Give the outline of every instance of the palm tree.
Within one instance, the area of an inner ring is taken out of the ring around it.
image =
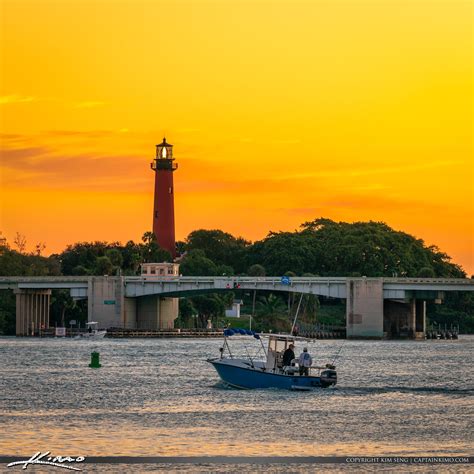
[[[154,233],[150,231],[148,231],[143,234],[142,239],[143,243],[148,245],[152,243],[152,242],[156,242],[156,237]]]
[[[290,324],[287,317],[287,309],[285,304],[280,297],[273,294],[271,294],[266,297],[261,298],[257,303],[256,314],[256,322],[259,330],[266,330],[270,329],[280,331],[288,331],[290,327]]]

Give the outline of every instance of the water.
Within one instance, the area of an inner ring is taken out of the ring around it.
[[[49,451],[60,455],[109,456],[202,456],[206,455],[283,456],[466,456],[472,453],[472,424],[474,385],[472,362],[473,336],[465,336],[457,341],[396,342],[346,341],[336,364],[338,368],[338,386],[304,393],[273,390],[242,391],[224,388],[211,365],[205,362],[206,357],[217,356],[222,341],[213,339],[81,340],[0,338],[0,454],[26,456],[38,451]],[[316,364],[330,362],[344,341],[328,340],[307,344]],[[94,349],[100,352],[102,369],[89,369],[90,354]],[[243,341],[233,343],[236,352],[244,353]],[[289,472],[284,469],[273,466],[274,472]]]

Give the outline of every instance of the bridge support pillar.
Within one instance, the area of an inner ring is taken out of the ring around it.
[[[411,338],[420,340],[425,338],[426,324],[426,301],[420,300],[413,298],[410,303],[411,307],[411,314],[409,328],[409,335]]]
[[[426,301],[422,300],[416,300],[415,306],[416,306],[415,330],[414,335],[415,333],[415,339],[420,340],[425,339],[426,333]]]
[[[34,336],[40,334],[40,329],[49,329],[49,318],[51,290],[26,289],[15,290],[16,298],[16,336]]]
[[[170,298],[154,295],[135,297],[125,297],[125,282],[123,277],[91,277],[89,281],[88,296],[88,321],[98,321],[100,328],[122,327],[130,329],[168,329],[174,327],[174,321],[178,316],[178,298]]]
[[[123,327],[127,329],[137,329],[137,298],[132,298],[124,297],[124,314]]]
[[[154,330],[159,329],[169,329],[174,327],[174,321],[178,316],[179,298],[171,298],[161,297],[153,295],[137,298],[137,328]]]
[[[417,310],[416,312],[417,307],[416,300],[414,297],[410,302],[410,317],[408,326],[409,336],[413,338],[415,337],[416,327],[416,316]]]
[[[384,300],[383,297],[383,283],[382,279],[372,279],[362,278],[358,279],[348,280],[346,290],[347,297],[346,302],[346,330],[347,338],[358,338],[379,339],[383,339]]]
[[[159,329],[169,329],[174,328],[174,320],[178,318],[179,304],[179,298],[160,298],[160,310]]]
[[[88,294],[88,322],[94,321],[99,323],[99,328],[104,329],[112,327],[123,327],[124,319],[124,277],[91,277],[89,281]]]

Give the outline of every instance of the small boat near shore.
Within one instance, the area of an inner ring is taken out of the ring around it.
[[[306,340],[289,335],[279,334],[271,334],[265,335],[242,329],[225,329],[224,334],[224,343],[220,350],[220,357],[207,359],[214,367],[220,377],[228,386],[241,389],[275,388],[293,390],[311,390],[315,388],[323,388],[337,385],[337,373],[334,365],[328,364],[322,367],[316,366],[309,367],[308,375],[300,375],[296,359],[288,366],[283,366],[283,354],[296,339]],[[230,348],[228,340],[232,336],[250,336],[260,343],[258,353],[252,358],[246,348],[247,357],[234,357]],[[268,336],[268,343],[267,347],[262,340]],[[262,352],[264,357],[257,359]]]
[[[76,339],[85,339],[83,338],[90,339],[97,339],[104,338],[107,333],[107,330],[99,330],[98,327],[99,322],[89,322],[85,325],[89,327],[88,328],[87,332],[83,333],[81,333],[73,338]]]

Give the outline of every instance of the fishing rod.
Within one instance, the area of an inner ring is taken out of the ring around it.
[[[344,345],[347,340],[346,338],[341,345],[332,362],[331,365],[335,365],[334,364],[342,349]]]

